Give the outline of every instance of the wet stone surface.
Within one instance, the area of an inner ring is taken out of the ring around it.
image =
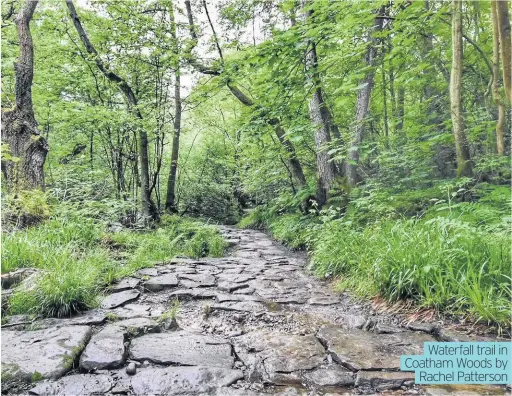
[[[286,249],[261,232],[219,226],[231,247],[227,257],[193,259],[181,257],[144,269],[112,286],[99,308],[68,319],[47,319],[5,328],[2,332],[2,394],[61,395],[189,395],[248,396],[270,394],[285,396],[376,394],[448,394],[445,388],[415,386],[412,373],[398,372],[400,354],[421,355],[424,341],[445,340],[478,340],[430,323],[405,322],[401,317],[376,313],[369,302],[356,301],[347,293],[335,293],[328,285],[307,273],[305,256]],[[480,394],[488,391],[481,386],[457,388],[458,394]],[[492,387],[493,394],[507,394],[504,387]],[[5,323],[13,323],[17,320],[10,318]]]

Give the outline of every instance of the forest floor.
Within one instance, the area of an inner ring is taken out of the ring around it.
[[[328,284],[307,274],[305,256],[291,252],[259,231],[221,227],[221,232],[230,244],[230,255],[223,258],[188,259],[179,257],[155,267],[139,270],[136,276],[124,279],[112,287],[99,308],[68,319],[45,319],[25,324],[22,315],[9,317],[2,327],[2,393],[44,395],[221,395],[343,395],[348,394],[459,395],[508,394],[505,387],[480,385],[443,387],[414,385],[414,373],[399,372],[400,355],[421,355],[425,341],[473,341],[490,339],[456,332],[447,322],[410,323],[404,315],[394,315],[377,310],[370,301],[356,300],[347,293],[334,293]]]

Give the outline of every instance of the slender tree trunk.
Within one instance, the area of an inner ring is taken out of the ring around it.
[[[292,143],[286,137],[279,120],[272,118],[265,121],[272,127],[280,143],[288,154],[288,162],[296,184],[299,190],[306,186],[306,179],[300,162],[296,154],[296,151]],[[190,4],[190,0],[185,0],[186,11],[188,19],[189,31],[191,38],[191,42],[185,50],[185,55],[189,64],[198,71],[204,74],[220,76],[220,70],[208,67],[202,64],[192,57],[191,53],[197,44],[197,37],[192,10]],[[253,100],[243,92],[232,82],[228,81],[226,84],[231,93],[244,105],[249,107],[254,105]],[[222,53],[218,44],[217,46],[222,62]],[[203,0],[203,6],[206,10],[206,4]],[[211,20],[209,19],[210,25]],[[212,31],[214,30],[212,26]]]
[[[496,145],[497,153],[504,156],[504,132],[503,130],[505,118],[505,106],[500,97],[499,89],[500,81],[500,43],[499,24],[497,10],[497,0],[491,1],[491,6],[493,30],[493,81],[492,88],[493,98],[498,110],[498,117],[496,127]]]
[[[512,103],[512,89],[511,85],[512,75],[512,62],[511,45],[512,47],[511,38],[511,28],[509,12],[509,8],[510,0],[499,0],[497,3],[497,14],[499,26],[499,33],[501,52],[501,57],[503,68],[503,82],[507,99],[511,105]]]
[[[471,162],[468,142],[464,132],[464,126],[462,102],[462,79],[463,57],[462,15],[462,0],[452,0],[452,63],[450,83],[451,116],[452,120],[456,151],[457,161],[457,176],[472,176],[472,166]]]
[[[345,173],[348,186],[352,188],[356,186],[361,180],[358,170],[358,166],[360,157],[360,146],[363,140],[365,128],[365,121],[368,114],[371,95],[373,87],[375,68],[374,70],[377,53],[377,40],[373,37],[373,33],[382,30],[383,24],[383,19],[376,18],[372,31],[369,35],[369,40],[367,47],[365,58],[365,63],[369,69],[360,84],[361,88],[358,90],[356,104],[356,112],[355,121],[352,133],[352,139],[349,150]]]
[[[329,109],[324,101],[324,96],[318,68],[318,58],[316,49],[316,45],[312,40],[308,40],[308,49],[311,48],[306,54],[306,70],[308,78],[313,86],[313,93],[309,103],[309,111],[310,119],[316,127],[315,135],[316,159],[318,176],[316,198],[319,209],[325,204],[329,197],[329,192],[335,179],[336,169],[335,165],[327,150],[330,142],[333,126],[332,116]],[[306,9],[308,1],[304,0],[302,4],[305,16],[304,20],[306,24],[312,17],[312,11]]]
[[[87,51],[91,55],[95,57],[95,62],[98,68],[108,79],[116,84],[123,94],[130,110],[139,120],[143,119],[142,115],[137,106],[138,104],[137,99],[129,84],[122,78],[110,70],[103,62],[85,32],[77,13],[72,0],[65,0],[70,13],[71,18],[79,36]],[[138,147],[140,163],[141,199],[142,207],[142,212],[145,224],[148,225],[151,219],[158,220],[159,214],[157,209],[154,203],[151,199],[150,188],[149,163],[148,144],[148,137],[146,132],[141,126],[137,126],[138,132]]]
[[[178,58],[175,73],[175,106],[174,129],[172,150],[170,170],[168,179],[166,200],[165,205],[165,209],[171,213],[177,213],[178,211],[176,206],[175,191],[179,154],[179,150],[181,127],[182,110],[181,93],[181,84],[179,60]],[[176,25],[173,6],[172,3],[169,7],[171,22],[171,35],[174,41],[176,56],[179,58]]]
[[[382,63],[381,69],[382,79],[382,84],[383,106],[384,125],[385,135],[385,147],[389,149],[389,128],[388,115],[387,92],[387,85],[386,78],[385,65],[383,61]]]
[[[15,161],[7,160],[2,160],[2,171],[6,178],[7,185],[10,190],[21,190],[38,188],[44,190],[45,186],[44,173],[44,165],[48,149],[47,142],[38,130],[33,108],[32,97],[32,86],[34,70],[34,56],[33,43],[30,28],[30,22],[39,1],[26,1],[16,18],[16,22],[20,49],[20,55],[14,65],[15,69],[15,92],[16,104],[13,110],[2,112],[1,132],[2,142],[8,145],[8,151]]]

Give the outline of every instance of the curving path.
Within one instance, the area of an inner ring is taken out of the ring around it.
[[[231,246],[231,255],[225,258],[196,260],[180,258],[138,272],[137,277],[123,279],[102,302],[101,308],[70,319],[46,319],[30,325],[13,325],[2,330],[2,390],[4,394],[59,395],[244,395],[277,394],[281,395],[410,394],[505,394],[505,387],[423,388],[414,386],[414,374],[398,371],[400,354],[421,354],[424,341],[468,339],[430,324],[413,323],[401,328],[398,318],[375,313],[368,304],[354,301],[349,295],[332,293],[329,286],[304,273],[305,258],[290,252],[259,231],[219,227]],[[11,325],[23,318],[11,318]]]

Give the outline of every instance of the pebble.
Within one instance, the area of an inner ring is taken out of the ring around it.
[[[129,375],[135,375],[136,373],[136,367],[135,363],[132,362],[131,364],[130,362],[126,368],[126,373]]]

